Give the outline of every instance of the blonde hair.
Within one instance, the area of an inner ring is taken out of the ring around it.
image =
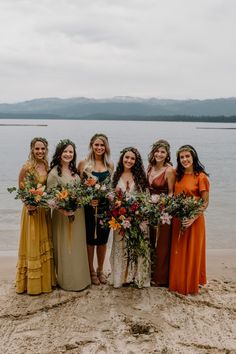
[[[86,158],[85,167],[84,165],[84,170],[87,174],[91,174],[94,168],[95,164],[95,155],[93,149],[93,145],[96,140],[99,139],[104,143],[105,147],[105,151],[102,157],[102,160],[104,165],[111,174],[112,172],[112,164],[110,158],[110,150],[109,143],[108,139],[106,135],[102,133],[98,133],[94,135],[93,135],[90,141],[89,146],[89,152]]]
[[[35,157],[33,152],[35,145],[37,142],[41,142],[44,144],[45,148],[45,155],[42,161],[44,164],[47,171],[48,171],[49,167],[48,160],[48,142],[45,138],[39,137],[34,137],[30,143],[30,152],[27,160],[25,166],[27,169],[28,170],[34,170],[36,169],[37,161]]]

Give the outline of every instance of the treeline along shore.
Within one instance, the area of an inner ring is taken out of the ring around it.
[[[91,120],[122,121],[158,121],[181,122],[191,122],[228,123],[236,123],[236,115],[230,116],[226,116],[222,115],[218,116],[200,116],[180,115],[176,115],[166,116],[162,115],[158,116],[148,116],[126,115],[116,115],[98,114],[81,117],[63,117],[58,115],[46,114],[4,114],[0,113],[0,119],[36,119],[59,120]]]

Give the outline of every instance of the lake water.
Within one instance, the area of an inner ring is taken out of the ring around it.
[[[15,253],[17,249],[21,206],[21,202],[14,199],[5,189],[9,186],[17,185],[18,174],[21,167],[27,158],[29,151],[29,143],[34,136],[46,137],[49,142],[50,158],[59,139],[69,138],[75,142],[77,147],[78,160],[84,158],[88,150],[89,141],[92,135],[97,132],[104,132],[109,138],[113,161],[117,162],[120,150],[127,146],[134,146],[138,148],[147,167],[147,157],[151,144],[158,139],[163,138],[169,141],[171,145],[172,163],[176,162],[175,152],[182,144],[192,144],[198,152],[201,161],[210,175],[211,190],[210,195],[210,203],[206,212],[207,230],[207,248],[236,248],[236,209],[235,205],[236,195],[236,184],[235,180],[236,172],[236,124],[181,122],[151,122],[109,121],[41,120],[7,120],[1,119],[0,124],[44,124],[48,126],[0,126],[0,139],[1,143],[0,162],[1,167],[0,184],[0,195],[1,199],[0,212],[0,252],[6,254]]]

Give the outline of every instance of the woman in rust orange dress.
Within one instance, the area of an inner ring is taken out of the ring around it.
[[[172,195],[175,181],[175,173],[170,161],[170,144],[165,140],[161,139],[154,143],[148,157],[149,165],[147,175],[150,193],[153,194],[160,194],[162,193]],[[150,237],[152,249],[152,281],[155,285],[162,286],[168,286],[169,276],[170,247],[171,245],[171,225],[165,224],[160,226],[157,228],[150,228]]]
[[[208,207],[209,191],[209,183],[204,166],[200,162],[196,150],[190,145],[184,145],[178,150],[177,155],[176,181],[175,186],[175,195],[185,192],[188,195],[204,199],[204,204],[199,214],[193,218],[185,220],[182,224],[183,230],[181,232],[181,223],[179,219],[174,218],[172,226],[172,239],[171,252],[170,267],[169,290],[176,291],[184,295],[191,294],[197,294],[200,286],[206,284],[206,270],[205,251],[206,247],[205,236],[205,222],[203,212]]]

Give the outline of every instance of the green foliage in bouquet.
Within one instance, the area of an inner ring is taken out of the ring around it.
[[[107,193],[109,193],[111,189],[111,181],[110,176],[109,176],[101,182],[99,182],[97,177],[92,175],[85,179],[84,182],[84,190],[86,194],[90,197],[90,200],[95,199],[93,200],[98,200],[102,199],[106,197]]]
[[[141,194],[131,195],[128,193],[120,191],[114,191],[107,194],[107,198],[109,201],[108,208],[101,217],[101,224],[118,231],[121,236],[125,239],[128,261],[137,263],[138,257],[142,257],[144,259],[144,263],[148,264],[150,260],[149,251],[148,228],[147,214],[143,204],[143,197]]]
[[[46,186],[41,184],[37,182],[35,175],[30,173],[27,173],[24,179],[20,184],[20,188],[12,187],[7,188],[8,192],[12,193],[16,191],[15,199],[20,199],[25,205],[30,206],[39,207],[39,206],[43,207],[47,207],[48,205],[49,194],[46,191]],[[33,211],[29,211],[29,215],[33,213]]]
[[[171,222],[172,216],[177,206],[174,198],[165,194],[164,193],[159,195],[157,194],[150,195],[146,193],[145,193],[141,195],[141,201],[149,222],[149,225],[155,226],[159,224],[170,224]]]
[[[184,193],[182,193],[174,197],[175,201],[176,208],[173,212],[173,216],[177,217],[178,218],[182,221],[186,219],[190,219],[195,217],[196,216],[201,212],[201,208],[202,208],[204,204],[204,200],[202,198],[198,199],[197,199],[193,196],[189,196]]]
[[[57,186],[50,189],[49,194],[50,199],[48,200],[48,204],[50,208],[55,209],[62,209],[66,211],[75,211],[79,208],[90,202],[91,198],[89,195],[86,195],[86,191],[81,181],[76,181],[73,183],[68,183],[64,185],[57,185]]]

